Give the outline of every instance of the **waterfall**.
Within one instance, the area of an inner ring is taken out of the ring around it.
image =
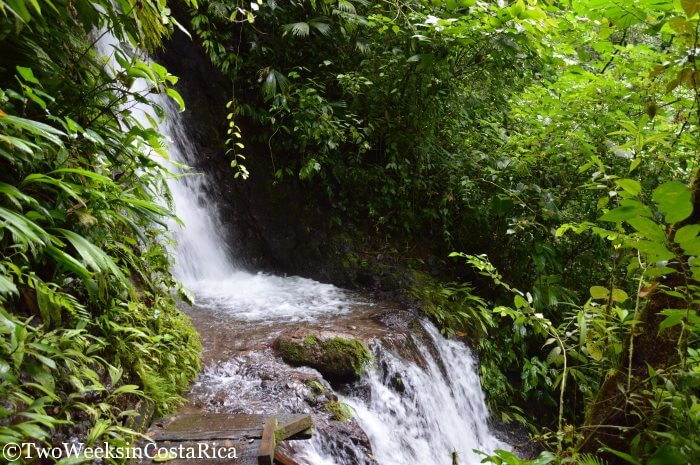
[[[424,368],[389,351],[384,351],[378,356],[384,368],[370,372],[368,379],[370,393],[367,399],[359,396],[350,396],[346,400],[356,413],[358,421],[370,438],[375,455],[383,465],[401,465],[411,463],[448,465],[452,463],[451,452],[457,452],[462,464],[479,463],[480,459],[472,451],[476,449],[486,451],[506,447],[493,437],[487,427],[488,413],[477,370],[477,363],[470,350],[460,342],[443,338],[432,324],[424,321],[423,326],[430,339],[427,343],[434,347],[436,354],[429,350],[425,342],[416,341],[425,362]]]
[[[414,357],[409,358],[399,355],[389,347],[381,347],[375,351],[377,368],[369,371],[363,385],[340,399],[352,408],[356,419],[371,441],[374,457],[380,465],[400,465],[415,464],[452,465],[452,452],[457,452],[458,462],[463,465],[479,464],[482,457],[472,451],[492,452],[497,449],[508,449],[507,445],[495,438],[488,428],[488,414],[477,371],[477,363],[470,350],[460,342],[443,338],[435,326],[425,320],[421,325],[428,337],[425,341],[414,335],[413,342],[417,348],[419,361]],[[328,456],[333,447],[318,437],[316,446],[301,453],[307,463],[335,463]],[[347,461],[343,465],[356,462]]]
[[[251,273],[238,269],[233,262],[231,247],[226,242],[223,225],[216,207],[208,196],[207,177],[202,173],[183,172],[178,163],[190,166],[196,165],[196,151],[188,136],[184,121],[175,103],[166,97],[156,95],[151,98],[165,110],[166,118],[158,128],[167,140],[171,163],[169,168],[180,175],[168,181],[175,206],[176,215],[184,224],[172,224],[176,246],[175,255],[176,265],[174,271],[175,276],[194,292],[199,306],[215,313],[235,314],[238,319],[253,321],[285,319],[289,321],[308,321],[319,315],[331,312],[341,313],[349,309],[350,298],[341,290],[334,286],[299,277],[282,277],[261,273]]]
[[[136,79],[131,85],[130,91],[144,95],[153,103],[161,107],[167,117],[158,124],[158,130],[167,140],[169,158],[165,159],[149,153],[176,176],[167,180],[177,214],[183,225],[171,221],[170,228],[174,231],[175,244],[175,259],[174,275],[186,285],[191,285],[204,280],[210,280],[228,276],[234,273],[235,268],[230,259],[231,251],[222,234],[223,228],[217,210],[206,194],[207,180],[202,174],[182,169],[187,165],[196,164],[196,151],[189,139],[187,129],[176,105],[170,98],[162,94],[152,93],[143,79]],[[105,66],[108,73],[116,77],[123,69],[114,56],[114,48],[120,44],[117,38],[105,29],[93,32],[96,38],[94,51],[106,59]],[[146,127],[159,120],[152,107],[141,102],[133,101],[128,104],[134,116]],[[127,44],[122,44],[121,50],[130,51],[135,55],[142,55]]]
[[[474,357],[463,343],[443,338],[430,322],[422,322],[423,335],[411,335],[417,351],[416,357],[406,357],[391,347],[376,346],[376,362],[361,382],[339,398],[353,409],[356,420],[370,439],[376,463],[351,444],[339,449],[332,438],[319,434],[296,449],[298,462],[310,465],[350,465],[378,463],[382,465],[451,465],[453,452],[458,452],[460,465],[474,465],[480,462],[473,448],[488,452],[507,446],[496,439],[488,429],[488,415]],[[164,109],[167,119],[157,127],[168,141],[170,160],[160,160],[177,175],[168,181],[178,216],[185,225],[173,224],[176,265],[173,273],[196,294],[197,308],[193,312],[207,312],[206,318],[224,333],[228,325],[247,325],[250,329],[262,327],[266,333],[273,334],[277,325],[299,322],[327,322],[352,311],[359,302],[357,296],[334,286],[299,277],[282,277],[261,273],[250,273],[237,268],[232,259],[234,247],[227,242],[216,206],[208,196],[207,178],[204,174],[181,170],[180,165],[196,165],[197,153],[189,138],[186,125],[174,103],[162,96],[150,94],[150,98]],[[250,403],[263,384],[259,379],[250,379],[255,370],[245,368],[245,360],[226,360],[205,370],[196,384],[208,392],[224,389],[229,396],[229,403]],[[109,57],[109,45],[116,40],[108,35],[97,43],[97,51]],[[150,110],[141,104],[145,122]],[[266,407],[277,409],[281,404]]]
[[[206,190],[206,177],[201,173],[184,172],[172,163],[170,169],[178,174],[177,178],[170,179],[168,183],[174,203],[177,217],[182,221],[183,225],[173,224],[176,246],[176,265],[174,273],[183,283],[191,287],[196,287],[197,283],[217,280],[233,275],[236,270],[231,260],[231,249],[226,242],[222,224],[216,207],[208,197]],[[152,99],[163,108],[167,117],[160,125],[159,130],[167,139],[170,159],[181,164],[196,165],[196,152],[187,135],[187,130],[174,102],[168,98],[157,94]]]

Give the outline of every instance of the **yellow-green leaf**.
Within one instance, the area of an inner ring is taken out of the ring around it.
[[[593,299],[607,299],[610,293],[608,289],[604,287],[600,286],[594,286],[590,288],[590,293]]]

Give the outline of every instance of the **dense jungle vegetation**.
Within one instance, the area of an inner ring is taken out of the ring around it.
[[[128,421],[138,400],[150,400],[159,413],[169,411],[198,370],[198,340],[187,319],[177,312],[164,228],[172,214],[164,181],[169,174],[148,153],[165,154],[163,137],[132,109],[135,102],[150,105],[147,92],[166,94],[182,104],[173,75],[143,54],[158,47],[175,28],[186,28],[232,85],[227,122],[231,182],[246,183],[250,158],[269,157],[274,171],[263,174],[274,184],[298,183],[327,215],[329,230],[354,228],[379,240],[422,272],[439,277],[431,287],[412,290],[444,332],[470,338],[480,355],[482,383],[492,409],[503,421],[524,423],[544,453],[530,462],[505,451],[484,459],[495,464],[612,463],[683,465],[700,463],[700,192],[700,0],[282,0],[167,2],[188,14],[175,20],[164,0],[0,0],[2,55],[0,59],[0,221],[0,320],[0,443],[26,438],[48,442],[79,433],[91,441],[125,442],[134,436]],[[93,47],[106,34],[118,40],[108,45],[118,67]],[[448,259],[432,264],[422,263],[417,248]]]
[[[163,228],[172,215],[166,203],[165,171],[147,155],[152,151],[164,154],[165,143],[145,117],[134,110],[136,101],[148,105],[145,94],[152,91],[179,97],[172,88],[177,78],[134,51],[152,49],[169,33],[172,23],[163,4],[147,2],[9,0],[0,2],[3,17],[0,26],[0,166],[0,443],[35,441],[51,444],[82,436],[89,445],[133,443],[137,433],[129,427],[140,400],[162,414],[179,403],[179,395],[199,373],[199,338],[189,322],[176,308],[171,291],[178,288],[171,275]],[[113,36],[101,53],[96,52],[95,43]],[[130,88],[137,77],[145,88]]]

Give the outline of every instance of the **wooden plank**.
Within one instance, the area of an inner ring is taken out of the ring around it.
[[[204,431],[209,430],[216,431],[246,429],[262,429],[266,416],[262,415],[244,414],[222,414],[203,413],[199,414],[184,414],[164,419],[155,424],[162,424],[164,429],[172,431]]]
[[[265,421],[262,436],[258,453],[258,465],[273,465],[275,449],[275,432],[278,422],[276,418],[270,418]]]
[[[302,415],[304,416],[299,416],[281,423],[274,433],[277,441],[282,441],[310,429],[313,425],[312,419],[310,415]]]
[[[238,414],[217,414],[204,413],[200,414],[184,414],[179,416],[166,418],[154,423],[153,427],[148,431],[147,435],[157,441],[178,441],[202,439],[225,439],[248,438],[260,438],[266,416],[262,415]],[[279,415],[280,421],[285,424],[293,422],[304,416],[292,414]]]
[[[291,458],[281,452],[277,450],[276,449],[274,456],[274,462],[280,465],[299,465],[298,463]]]
[[[155,441],[176,441],[199,440],[234,439],[248,438],[259,439],[262,435],[262,427],[255,429],[243,429],[216,431],[177,431],[163,430],[148,435]]]
[[[309,428],[291,436],[285,439],[288,441],[291,440],[307,440],[313,437],[313,428]]]

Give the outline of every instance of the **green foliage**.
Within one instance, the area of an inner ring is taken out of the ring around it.
[[[462,136],[481,124],[479,114],[503,110],[507,100],[500,90],[507,85],[517,86],[537,67],[536,52],[550,19],[538,5],[519,2],[507,8],[476,1],[458,8],[457,3],[436,7],[428,2],[407,1],[394,4],[341,0],[242,3],[207,0],[193,13],[192,24],[213,62],[234,79],[235,95],[230,119],[256,124],[248,139],[268,148],[277,182],[294,182],[283,178],[296,176],[338,208],[337,215],[364,219],[377,227],[406,235],[437,231],[447,240],[453,235],[450,214],[460,214],[452,186],[473,169],[475,163],[461,160]]]
[[[154,48],[174,23],[164,2],[7,0],[0,2],[0,40],[4,51],[0,63],[0,368],[0,443],[34,440],[46,443],[72,435],[84,437],[90,445],[106,440],[118,445],[133,442],[137,434],[125,426],[139,398],[154,403],[157,414],[167,412],[182,401],[179,395],[196,376],[199,365],[199,340],[188,319],[177,310],[171,291],[180,287],[169,273],[170,261],[162,231],[173,213],[156,199],[168,197],[164,170],[150,154],[166,155],[165,144],[151,116],[143,117],[133,108],[135,103],[150,105],[145,95],[152,91],[169,95],[182,105],[182,98],[170,86],[177,81],[165,68],[140,56],[134,47]],[[119,65],[118,71],[94,49],[95,43],[109,33],[119,40],[107,51]],[[146,87],[133,86],[137,78]]]

